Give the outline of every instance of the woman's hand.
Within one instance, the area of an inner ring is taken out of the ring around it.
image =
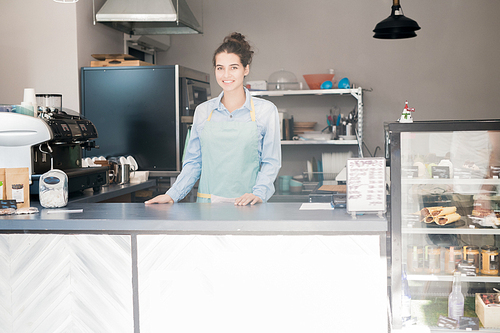
[[[246,193],[240,197],[235,199],[235,205],[239,206],[243,206],[248,205],[248,204],[253,205],[257,203],[261,203],[263,202],[261,198],[251,193]]]
[[[174,201],[169,195],[165,194],[161,195],[159,195],[145,202],[146,205],[153,204],[159,204],[170,203],[174,203]]]

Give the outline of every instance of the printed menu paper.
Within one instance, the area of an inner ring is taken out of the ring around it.
[[[386,208],[385,173],[386,162],[385,158],[353,158],[347,160],[347,212],[385,212]]]

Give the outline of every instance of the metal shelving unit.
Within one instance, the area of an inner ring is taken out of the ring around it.
[[[363,89],[359,87],[354,89],[328,89],[306,90],[285,90],[263,91],[252,91],[250,92],[252,96],[261,97],[275,97],[298,96],[316,96],[329,95],[336,96],[350,95],[357,100],[358,120],[357,127],[357,131],[359,139],[359,142],[362,142],[363,134]],[[354,145],[359,144],[357,140],[306,140],[302,141],[282,141],[282,144],[290,145],[299,144],[339,145]],[[293,143],[295,142],[305,142],[303,143]]]

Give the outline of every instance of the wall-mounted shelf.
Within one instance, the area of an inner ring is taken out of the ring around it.
[[[284,90],[262,91],[252,91],[250,92],[252,96],[281,96],[304,95],[342,95],[349,94],[353,95],[357,100],[362,94],[362,88],[357,88],[353,89],[328,89],[306,90]]]
[[[356,140],[282,140],[280,145],[358,145],[358,141]]]

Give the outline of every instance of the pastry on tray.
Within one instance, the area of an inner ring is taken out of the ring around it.
[[[447,207],[439,206],[434,207],[425,207],[420,211],[420,215],[422,219],[422,222],[429,223],[435,223],[439,225],[444,225],[452,223],[460,220],[461,216],[455,211],[457,210],[456,206]]]

